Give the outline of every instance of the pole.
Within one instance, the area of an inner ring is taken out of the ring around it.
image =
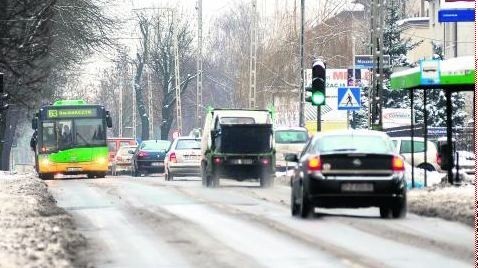
[[[133,108],[132,106],[133,112],[133,138],[136,139],[136,119],[137,115],[136,102],[136,87],[134,85],[134,81],[133,83]]]
[[[153,88],[151,84],[152,83],[151,74],[152,73],[148,72],[148,87],[149,91],[148,98],[148,107],[149,125],[150,123],[149,128],[150,138],[154,138],[154,126],[153,103],[152,99],[153,93]]]
[[[321,106],[317,106],[317,132],[321,132]]]
[[[370,89],[369,98],[369,114],[370,112],[369,121],[369,128],[373,129],[373,126],[375,122],[375,97],[377,85],[377,80],[376,76],[377,72],[376,49],[377,44],[376,39],[377,34],[376,29],[376,18],[377,14],[376,9],[377,11],[376,2],[378,0],[372,0],[370,11],[370,19],[371,41],[371,45],[372,65],[373,65],[372,70],[372,84]]]
[[[172,11],[173,17],[172,19],[173,23],[173,29],[174,33],[173,36],[174,40],[173,41],[174,57],[175,79],[175,84],[176,104],[176,116],[177,130],[181,135],[182,133],[182,109],[181,105],[180,82],[179,59],[178,35],[178,30],[177,15],[174,10]]]
[[[425,150],[424,157],[424,162],[427,163],[427,159],[428,145],[427,146],[428,138],[428,128],[427,124],[428,118],[428,114],[426,106],[427,104],[427,89],[425,89],[423,90],[424,94],[423,96],[424,110],[424,152]],[[424,186],[427,187],[427,169],[425,169],[424,174]]]
[[[257,57],[257,17],[257,0],[252,0],[251,28],[250,54],[250,77],[249,100],[249,108],[252,109],[256,108],[256,69],[257,61],[256,63]]]
[[[124,76],[122,76],[120,81],[119,94],[119,109],[118,124],[119,130],[118,128],[118,133],[119,137],[122,137],[123,123],[123,92],[124,80]]]
[[[196,98],[197,96],[196,104],[196,108],[197,126],[199,129],[202,125],[201,118],[202,96],[202,68],[203,64],[202,59],[202,41],[203,43],[202,34],[202,0],[198,0],[198,39],[197,72],[197,91]]]
[[[447,169],[448,182],[453,185],[453,173],[452,171],[454,163],[453,158],[453,153],[452,132],[452,111],[451,94],[451,90],[447,89],[445,90],[446,104],[446,114],[447,122],[446,120],[447,132],[447,141],[448,149],[446,153],[448,154],[447,157],[449,160],[448,171]]]
[[[378,126],[379,130],[383,130],[383,123],[382,112],[383,102],[382,98],[383,94],[383,81],[384,75],[383,53],[383,43],[384,21],[384,14],[386,11],[386,5],[385,7],[386,0],[379,0],[379,6],[380,12],[376,12],[379,14],[379,24],[377,25],[378,33],[378,50],[377,48],[378,55],[379,81],[377,91],[377,101],[376,105],[377,105]]]
[[[410,92],[411,108],[410,106],[411,114],[411,123],[410,127],[411,133],[411,166],[412,168],[411,173],[412,179],[411,177],[412,183],[412,188],[416,187],[415,186],[414,173],[414,128],[413,111],[414,93],[414,89],[411,89]]]
[[[300,83],[299,96],[300,100],[299,113],[299,125],[302,127],[306,126],[305,125],[305,116],[304,112],[305,106],[305,92],[304,83],[305,85],[304,76],[304,18],[305,0],[301,0],[301,14],[300,37],[300,70],[301,68],[300,75]],[[317,131],[319,131],[320,120],[320,108],[318,108],[318,127]]]

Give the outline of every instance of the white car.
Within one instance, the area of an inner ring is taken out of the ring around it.
[[[174,179],[174,177],[197,176],[200,176],[201,150],[201,139],[193,137],[188,137],[179,137],[174,140],[165,158],[165,180],[170,181]]]
[[[132,160],[133,154],[130,152],[134,152],[137,146],[133,145],[129,145],[121,147],[120,147],[114,157],[112,163],[112,175],[116,177],[119,173],[126,172],[131,172],[132,170]]]
[[[289,153],[293,153],[297,154],[301,152],[309,139],[309,137],[307,129],[302,127],[287,127],[282,128],[276,128],[274,131],[275,144],[276,154],[276,171],[284,171],[288,169],[288,168],[292,168],[295,164],[290,162],[288,164],[285,160],[285,154]]]
[[[437,147],[435,143],[427,139],[427,143],[426,162],[425,159],[425,141],[423,137],[413,137],[414,145],[414,166],[420,168],[425,169],[429,171],[439,171],[440,167],[437,161]],[[411,137],[392,137],[391,139],[395,146],[395,152],[403,156],[408,163],[412,164],[412,158]]]

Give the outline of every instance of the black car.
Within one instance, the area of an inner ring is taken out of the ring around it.
[[[298,163],[294,175],[291,180],[292,191],[291,198],[291,209],[292,215],[305,218],[313,214],[315,207],[334,208],[379,207],[381,218],[388,218],[391,213],[394,218],[406,217],[406,184],[404,172],[404,161],[402,157],[394,152],[393,144],[386,133],[368,130],[353,130],[347,131],[320,133],[308,142],[300,156],[293,154],[286,154],[286,160]]]
[[[170,146],[171,142],[167,140],[145,140],[139,145],[134,153],[132,160],[133,162],[133,177],[141,176],[141,174],[144,174],[160,172],[164,172],[164,160],[167,152]]]

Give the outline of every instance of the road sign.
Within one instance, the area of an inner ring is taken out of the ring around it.
[[[473,9],[440,9],[438,12],[438,20],[440,23],[445,22],[474,22],[475,20],[475,10]]]
[[[172,133],[172,138],[175,139],[179,137],[180,135],[179,131],[177,130]]]
[[[440,61],[438,60],[422,60],[420,63],[420,81],[422,85],[436,85],[440,84]]]
[[[338,110],[358,110],[361,108],[360,89],[359,87],[339,87],[338,90]]]
[[[355,65],[355,69],[373,69],[373,60],[372,55],[355,55],[354,57]],[[390,55],[383,55],[382,59],[383,67],[385,68],[389,68],[390,66]]]

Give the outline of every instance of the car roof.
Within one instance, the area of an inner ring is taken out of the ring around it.
[[[202,137],[187,136],[181,136],[175,139],[182,140],[200,140],[201,138]]]
[[[168,140],[145,140],[141,142],[144,143],[151,143],[166,142],[171,142]]]
[[[309,131],[305,128],[303,127],[277,127],[273,130],[276,131],[283,131],[287,130],[302,131],[307,131],[305,132]]]
[[[314,137],[314,139],[327,136],[341,135],[362,136],[375,136],[387,138],[390,138],[387,133],[381,131],[371,130],[332,130],[334,131],[318,132]]]

